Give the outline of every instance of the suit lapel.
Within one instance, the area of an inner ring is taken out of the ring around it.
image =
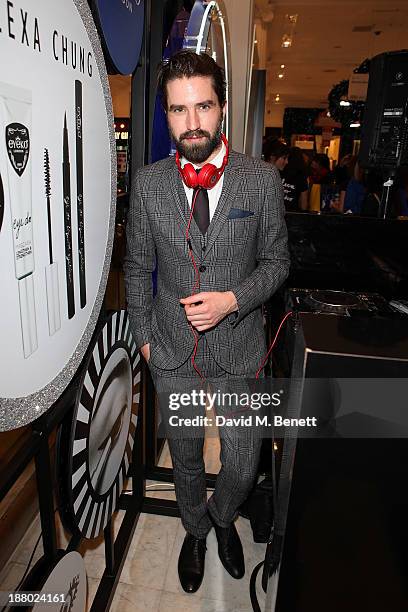
[[[191,211],[187,199],[182,180],[179,174],[176,164],[174,163],[169,172],[169,181],[172,194],[171,200],[174,204],[176,210],[181,219],[184,233],[186,230]],[[201,233],[193,217],[190,226],[189,235],[194,249],[197,253],[201,253]]]
[[[223,224],[227,222],[229,213],[231,208],[234,203],[239,187],[241,176],[239,172],[239,167],[237,160],[233,151],[230,152],[229,160],[224,172],[224,177],[222,190],[217,207],[207,232],[207,245],[205,258],[214,244],[222,228]]]

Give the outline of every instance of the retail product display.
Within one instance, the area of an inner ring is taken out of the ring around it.
[[[10,3],[0,3],[0,54],[9,59],[0,66],[0,173],[1,180],[0,197],[1,240],[0,245],[0,283],[3,289],[0,328],[3,348],[0,352],[0,431],[30,423],[51,407],[71,381],[84,356],[97,321],[104,294],[112,247],[116,199],[116,166],[112,108],[104,60],[97,33],[88,5],[80,0],[43,0],[34,7],[29,2],[23,11]],[[10,370],[23,375],[9,376]]]
[[[33,277],[34,265],[33,226],[32,209],[30,135],[31,129],[31,92],[18,88],[5,83],[0,83],[0,108],[2,131],[5,136],[4,143],[8,158],[6,163],[7,167],[8,191],[14,194],[10,201],[11,225],[13,240],[15,273],[18,283],[21,328],[24,357],[28,357],[37,349],[38,343]]]

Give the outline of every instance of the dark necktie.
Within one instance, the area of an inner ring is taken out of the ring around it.
[[[208,227],[210,223],[209,208],[209,199],[207,190],[202,188],[194,188],[193,195],[193,200],[198,191],[194,207],[193,216],[202,234],[205,235],[207,231]],[[201,169],[196,169],[197,175]]]

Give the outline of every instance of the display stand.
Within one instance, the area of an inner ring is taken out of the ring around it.
[[[62,398],[45,414],[31,425],[31,433],[24,445],[11,459],[2,472],[0,483],[0,499],[4,498],[32,459],[34,459],[37,484],[44,555],[41,560],[41,567],[46,568],[52,567],[62,554],[57,545],[56,519],[54,505],[53,489],[50,485],[54,480],[54,468],[51,457],[49,441],[55,429],[59,427],[64,420],[71,417],[78,388],[78,376]],[[118,509],[126,512],[117,537],[113,538],[113,525],[111,517],[104,530],[106,568],[102,577],[91,608],[92,612],[103,612],[110,607],[143,504],[144,486],[144,479],[142,455],[143,449],[143,408],[146,404],[146,394],[144,388],[141,397],[140,408],[133,453],[132,464],[129,469],[129,474],[132,484],[132,494],[122,493]],[[66,548],[65,553],[77,550],[82,540],[79,532],[73,534]],[[33,571],[38,577],[38,569],[35,565],[21,587],[22,592],[28,584],[32,585],[32,577]]]
[[[173,483],[173,469],[155,466],[151,456],[151,465],[145,464],[152,438],[150,436],[154,429],[154,411],[150,410],[154,402],[154,390],[148,370],[143,363],[141,384],[142,388],[132,461],[129,471],[131,482],[131,493],[121,493],[118,510],[126,512],[118,534],[114,539],[113,532],[113,520],[109,520],[103,532],[105,547],[105,569],[91,607],[91,612],[103,612],[108,610],[112,602],[129,547],[135,531],[140,514],[143,513],[180,517],[177,502],[173,500],[146,497],[145,492],[145,479]],[[55,468],[50,450],[50,437],[65,421],[71,421],[78,392],[80,375],[78,375],[62,398],[45,414],[30,426],[31,432],[23,447],[13,457],[2,472],[0,483],[0,499],[4,498],[32,459],[34,459],[37,485],[44,555],[41,559],[41,567],[35,565],[28,575],[20,590],[25,590],[29,584],[32,590],[39,590],[46,577],[43,572],[54,566],[63,552],[58,548],[53,489],[49,484],[55,482]],[[72,536],[64,552],[67,553],[78,550],[83,538],[78,530]],[[207,474],[207,487],[214,488],[216,475],[212,474]],[[33,580],[37,585],[33,589]]]

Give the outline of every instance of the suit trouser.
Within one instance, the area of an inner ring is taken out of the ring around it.
[[[172,460],[176,495],[183,525],[187,531],[198,538],[204,538],[212,527],[212,521],[224,528],[228,526],[236,519],[238,508],[248,495],[256,476],[262,439],[254,427],[237,424],[238,419],[248,417],[248,407],[236,404],[235,394],[250,394],[250,387],[245,379],[227,374],[213,359],[204,336],[199,342],[195,363],[206,378],[203,383],[193,368],[190,357],[178,370],[160,370],[151,363],[149,365],[158,398],[162,421],[165,428]],[[215,490],[207,502],[205,466],[203,457],[204,435],[204,422],[196,417],[209,417],[209,412],[202,401],[199,406],[193,400],[188,403],[186,397],[194,398],[194,393],[203,390],[216,393],[219,400],[214,407],[217,416],[227,419],[236,418],[235,424],[218,427],[221,450],[220,454],[221,468],[216,480]],[[195,425],[170,425],[171,422],[180,424],[180,419],[195,419]],[[183,404],[177,407],[178,402],[174,399],[185,393]]]

